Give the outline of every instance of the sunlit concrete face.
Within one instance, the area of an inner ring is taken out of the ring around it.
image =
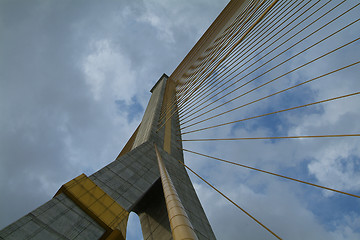
[[[43,205],[2,230],[0,234],[0,238],[7,239],[55,239],[59,238],[70,239],[126,239],[126,223],[129,212],[134,211],[139,215],[144,239],[173,239],[171,230],[162,187],[154,144],[156,144],[169,176],[198,239],[215,239],[213,232],[185,169],[177,160],[183,161],[180,139],[176,113],[172,118],[169,126],[171,137],[171,152],[163,149],[164,143],[165,127],[158,131],[158,121],[163,101],[167,77],[163,75],[152,90],[152,94],[141,124],[117,159],[90,176],[81,175],[63,186],[53,199]]]

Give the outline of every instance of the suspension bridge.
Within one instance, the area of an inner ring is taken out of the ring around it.
[[[188,173],[202,191],[207,193],[211,191],[213,211],[225,211],[230,214],[241,213],[241,224],[235,221],[230,227],[239,228],[239,239],[250,237],[241,235],[245,228],[262,232],[265,239],[285,239],[294,237],[284,233],[285,228],[296,229],[297,220],[280,224],[277,219],[285,218],[283,195],[292,190],[295,197],[305,190],[309,207],[313,201],[318,205],[349,204],[350,212],[359,211],[352,206],[359,206],[359,122],[356,117],[360,107],[359,63],[360,3],[356,1],[328,1],[232,0],[224,9],[170,76],[163,75],[151,90],[152,95],[142,121],[115,161],[90,176],[83,174],[63,185],[51,200],[1,231],[0,239],[126,239],[127,220],[130,212],[136,212],[140,218],[144,239],[215,239],[215,234],[220,238],[224,233],[213,231],[190,180]],[[272,203],[255,199],[271,193],[278,202]],[[271,212],[272,219],[262,217],[264,212]],[[262,203],[254,208],[249,208],[251,202]],[[216,209],[219,205],[231,210]],[[247,198],[237,193],[249,193]],[[301,233],[305,239],[307,233]]]

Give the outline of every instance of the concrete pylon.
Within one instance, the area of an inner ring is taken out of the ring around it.
[[[174,208],[169,201],[178,202],[180,206],[176,207],[183,212],[181,217],[185,218],[198,239],[216,239],[207,218],[185,169],[177,160],[183,161],[183,152],[177,148],[182,148],[179,133],[179,128],[176,114],[167,122],[166,126],[157,132],[158,122],[162,105],[166,102],[164,98],[166,82],[168,77],[164,74],[151,90],[152,94],[141,123],[118,156],[114,161],[90,176],[83,174],[63,185],[56,194],[54,198],[0,231],[0,239],[126,239],[126,230],[128,215],[132,211],[139,215],[144,239],[149,240],[173,239],[172,230],[181,225],[175,218],[180,214],[170,215]],[[165,198],[163,184],[160,177],[158,161],[160,157],[170,188],[176,193],[176,201]],[[180,237],[175,239],[186,239]]]

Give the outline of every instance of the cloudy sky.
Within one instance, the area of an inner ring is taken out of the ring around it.
[[[0,228],[4,227],[50,199],[62,184],[84,172],[89,175],[110,162],[115,158],[140,121],[150,95],[149,90],[163,73],[170,75],[175,68],[227,3],[227,0],[197,1],[154,0],[144,1],[109,0],[105,1],[50,1],[0,0],[0,210]],[[186,162],[275,232],[286,239],[360,239],[360,200],[331,193],[242,169],[220,164],[198,156],[186,154]],[[360,194],[360,160],[359,139],[343,139],[233,142],[209,143],[185,143],[186,148],[269,170],[358,194]],[[349,100],[321,106],[276,118],[269,118],[241,125],[232,126],[203,133],[184,135],[188,139],[199,137],[223,137],[360,133],[358,96]],[[237,210],[196,178],[190,175],[218,239],[237,239],[239,232],[246,239],[271,239],[270,235],[245,215]],[[289,101],[287,95],[272,102],[265,102],[251,109],[233,113],[221,120],[237,119],[266,112],[303,104],[353,92],[360,90],[358,75],[359,67],[350,70],[324,81],[312,85],[292,94],[295,100]],[[344,65],[358,61],[359,44],[330,58],[313,68],[292,75],[289,86]],[[351,30],[319,47],[316,51],[329,51],[340,42],[344,43],[358,35],[360,27],[358,23]],[[319,55],[315,50],[286,65],[282,71],[298,65]],[[360,14],[358,8],[322,34],[352,21]],[[246,99],[251,100],[263,95],[282,89],[280,83]],[[128,239],[142,239],[137,225],[128,235]],[[285,54],[293,54],[304,47],[300,46]],[[136,225],[137,219],[132,214],[130,222]],[[353,6],[355,1],[346,1]]]
[[[0,229],[44,203],[54,195],[60,186],[83,172],[89,175],[114,160],[140,121],[150,95],[149,91],[163,73],[170,74],[227,3],[227,1],[114,1],[52,1],[0,0],[0,7],[0,165]]]

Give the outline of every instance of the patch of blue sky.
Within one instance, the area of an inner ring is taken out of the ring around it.
[[[324,226],[327,231],[333,231],[340,225],[345,223],[344,217],[354,215],[354,209],[358,209],[360,206],[358,199],[353,197],[337,193],[333,193],[329,196],[323,195],[326,190],[284,179],[279,180],[293,185],[296,192],[300,192],[301,194],[297,194],[303,202],[307,202],[307,207],[316,217],[319,222]],[[314,176],[309,173],[307,165],[313,159],[304,159],[304,160],[291,167],[281,169],[278,173],[283,175],[312,183],[319,184]],[[252,186],[252,190],[259,193],[266,192],[266,184],[260,184],[256,186]],[[360,170],[359,158],[358,158],[354,156],[346,160],[357,162],[357,170]],[[360,228],[356,230],[359,232]],[[353,159],[357,158],[357,161]],[[279,179],[277,177],[273,177]]]
[[[354,209],[359,209],[360,204],[357,198],[337,193],[332,193],[327,196],[324,193],[329,191],[303,184],[294,182],[291,184],[297,184],[296,189],[301,192],[301,197],[304,198],[303,201],[308,202],[307,206],[316,217],[324,226],[327,231],[334,231],[338,225],[345,222],[344,217],[354,214]],[[291,167],[281,169],[280,174],[295,178],[312,183],[319,184],[314,175],[309,174],[308,165],[313,159],[303,159],[302,161]],[[352,171],[358,172],[360,169],[360,158],[354,155],[346,159],[342,159],[343,169],[349,169],[349,163],[351,166]],[[291,182],[288,180],[282,180],[284,181]],[[330,188],[333,186],[325,186]],[[359,193],[353,192],[351,193],[357,194]],[[360,229],[357,230],[359,233]]]
[[[303,161],[296,162],[293,166],[292,164],[291,167],[285,167],[287,168],[282,167],[279,173],[287,176],[314,183],[316,182],[316,177],[315,179],[314,175],[310,174],[308,170],[308,164],[315,159],[311,158],[305,158],[301,160]],[[287,159],[290,161],[291,161],[291,159]],[[290,181],[288,180],[283,180],[286,181]],[[302,184],[300,183],[299,183],[300,185]]]
[[[127,120],[128,122],[132,122],[135,118],[139,118],[144,111],[144,109],[143,107],[138,100],[136,96],[134,96],[133,98],[132,96],[130,103],[128,103],[124,100],[115,100],[115,104],[117,109],[117,113],[120,115],[122,115],[126,114]]]
[[[133,212],[131,212],[129,216],[129,217],[127,225],[126,239],[129,240],[142,240],[143,238],[142,231],[141,227],[140,220],[137,214]]]
[[[357,198],[340,194],[334,194],[330,196],[324,196],[323,191],[319,190],[319,191],[307,189],[304,188],[303,192],[307,202],[312,202],[308,206],[309,210],[315,215],[319,222],[321,222],[327,231],[331,231],[335,230],[338,226],[343,224],[347,225],[345,218],[353,215],[357,214],[354,209],[360,209],[359,199]],[[354,228],[353,231],[360,232],[360,228]]]
[[[287,130],[290,126],[286,125],[278,116],[274,115],[274,116],[265,117],[257,119],[250,120],[248,120],[253,122],[249,123],[245,122],[247,121],[235,123],[231,127],[231,133],[235,133],[238,129],[244,129],[249,132],[253,132],[259,129],[264,129],[264,128],[268,130],[270,135],[273,136],[279,136],[287,132]],[[238,137],[240,136],[235,136],[231,134],[232,137]],[[260,137],[262,136],[258,136],[256,137]]]
[[[279,109],[291,108],[292,107],[303,105],[314,102],[316,96],[316,92],[309,87],[303,86],[302,86],[298,88],[300,89],[292,89],[279,94],[274,96],[275,97],[271,97],[272,105],[269,105],[269,110],[271,111],[275,111]],[[310,106],[300,110],[301,109],[292,111],[296,114],[298,110],[299,111],[305,111],[309,114],[314,113],[319,113],[319,109],[315,107]]]
[[[299,117],[312,114],[321,114],[325,110],[320,106],[310,106],[301,109],[301,108],[289,111],[289,112],[278,113],[241,122],[236,123],[231,125],[231,132],[234,133],[237,129],[242,128],[250,132],[253,132],[259,129],[266,129],[270,136],[287,136],[290,128],[295,127],[288,121],[287,117],[291,114],[291,117]],[[295,100],[291,94],[287,94],[287,96],[283,96],[282,102],[278,104],[268,105],[267,109],[262,109],[262,113],[258,113],[261,114],[269,113],[280,110],[302,105],[308,103],[313,102],[309,99],[305,100],[302,98]],[[273,142],[283,141],[274,139],[268,141]]]
[[[257,115],[306,104],[316,101],[317,91],[315,91],[308,85],[303,85],[301,87],[287,91],[260,102],[252,106],[247,106],[241,109],[248,112],[244,117],[251,117]],[[303,116],[307,114],[322,114],[324,111],[321,105],[315,105],[304,108],[297,109],[290,112],[272,115],[252,120],[255,124],[245,125],[242,123],[237,123],[232,126],[234,130],[241,126],[247,127],[251,126],[255,129],[259,127],[263,127],[271,129],[272,128],[275,134],[277,129],[282,129],[282,133],[286,133],[289,128],[285,118],[290,114],[293,116]],[[285,89],[281,85],[285,81],[291,81],[291,79],[284,79],[279,86],[275,85],[268,89],[262,88],[259,93],[254,92],[246,96],[245,99],[241,98],[243,101],[238,104],[239,100],[235,100],[232,104],[224,106],[212,112],[212,114],[219,113],[248,102],[275,92],[281,89]],[[199,113],[206,111],[235,97],[235,92],[232,95],[222,98],[223,95],[216,96],[211,100],[218,100],[216,104],[213,104]],[[239,110],[235,110],[232,114],[225,114],[223,119],[225,120],[230,118],[233,120],[238,120],[237,116],[243,116],[243,113],[239,114]],[[242,93],[253,88],[263,83],[262,79],[259,79],[259,82],[253,82],[253,86],[249,86],[240,92]],[[300,75],[296,77],[298,81],[303,82],[304,77]]]
[[[353,155],[348,156],[350,157],[344,158],[338,158],[338,162],[337,160],[339,166],[338,167],[340,171],[345,172],[360,172],[360,160],[359,156]]]

